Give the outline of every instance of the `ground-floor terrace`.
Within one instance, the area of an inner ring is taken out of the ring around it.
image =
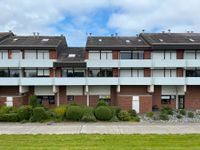
[[[76,103],[80,105],[96,106],[99,100],[103,100],[110,105],[119,106],[126,110],[135,109],[138,113],[142,113],[149,112],[153,110],[157,110],[165,106],[169,106],[175,109],[187,109],[191,110],[200,109],[200,86],[167,86],[152,86],[140,85],[134,86],[130,85],[112,86],[92,86],[31,86],[0,86],[0,106],[14,106],[18,107],[22,105],[27,105],[30,94],[37,96],[38,102],[44,106],[50,108],[61,105],[66,105],[72,103]]]

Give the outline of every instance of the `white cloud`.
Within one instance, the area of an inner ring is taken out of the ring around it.
[[[163,0],[165,1],[157,0],[58,0],[0,0],[0,8],[1,12],[0,21],[0,31],[6,31],[11,30],[18,34],[32,34],[32,32],[40,32],[41,34],[54,35],[58,35],[62,33],[66,35],[70,44],[74,46],[84,46],[86,36],[86,32],[92,32],[96,35],[101,34],[107,35],[111,32],[117,32],[120,34],[126,34],[128,35],[137,33],[144,29],[148,32],[151,32],[157,30],[166,30],[169,28],[176,32],[184,32],[188,30],[200,31],[200,17],[199,12],[200,0]],[[108,18],[105,26],[101,24],[96,16],[96,12],[107,10],[111,12],[104,18]],[[68,23],[67,17],[72,18]]]

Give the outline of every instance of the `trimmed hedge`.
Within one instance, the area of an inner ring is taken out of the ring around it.
[[[16,113],[16,111],[17,111],[15,107],[11,107],[4,106],[0,107],[0,114],[5,114],[12,113]]]
[[[30,97],[29,95],[29,105],[33,107],[32,108],[39,106],[38,105],[37,97],[35,95],[31,95]]]
[[[168,106],[164,106],[161,110],[161,112],[162,114],[173,115],[173,111],[172,108],[171,108]]]
[[[1,114],[0,117],[0,121],[3,122],[15,122],[19,121],[18,116],[18,114],[16,113],[11,113],[7,114]]]
[[[128,111],[130,114],[130,116],[135,117],[137,116],[137,114],[135,110],[133,109],[132,109]]]
[[[118,113],[118,118],[122,121],[129,121],[131,118],[131,116],[129,112],[122,110],[124,111],[120,111],[119,115]]]
[[[78,121],[82,119],[80,118],[82,118],[84,113],[84,109],[80,106],[68,106],[67,110],[66,111],[66,119],[74,121]]]
[[[48,117],[44,108],[42,107],[35,107],[33,110],[33,114],[31,118],[31,121],[34,122],[40,122],[45,120],[49,118]]]
[[[97,104],[96,107],[103,106],[108,106],[105,102],[104,100],[100,100]]]
[[[84,107],[84,113],[81,119],[81,121],[88,122],[95,122],[96,120],[95,116],[94,115],[94,108],[90,107]]]
[[[98,120],[105,121],[111,120],[112,116],[113,118],[113,113],[110,107],[106,106],[100,106],[96,108],[95,111],[95,115]]]
[[[27,120],[29,120],[32,115],[33,111],[31,106],[22,106],[18,109],[17,113],[20,121]]]

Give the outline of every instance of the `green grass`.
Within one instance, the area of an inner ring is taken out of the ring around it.
[[[33,150],[41,149],[50,150],[130,150],[134,149],[139,150],[195,150],[200,150],[200,134],[180,135],[85,135],[81,135],[0,135],[0,150],[26,150],[24,149]]]

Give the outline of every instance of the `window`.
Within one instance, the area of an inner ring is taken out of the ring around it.
[[[167,95],[162,95],[161,98],[161,104],[171,104],[171,96]]]
[[[36,59],[36,51],[34,50],[26,50],[25,53],[24,57],[26,58],[24,59]]]
[[[92,77],[112,77],[113,76],[112,71],[111,69],[92,69],[94,70],[89,70],[89,76]]]
[[[176,77],[176,70],[174,69],[160,69],[156,70],[157,69],[153,70],[153,77]]]
[[[126,69],[121,69],[120,72],[120,77],[144,77],[144,70],[142,69],[137,69],[130,68]]]
[[[39,104],[42,104],[43,101],[48,101],[48,102],[50,105],[55,104],[55,96],[37,96],[37,100]]]
[[[121,59],[132,59],[132,56],[131,51],[129,52],[120,52]]]
[[[43,51],[39,50],[37,54],[37,59],[49,59],[49,51]]]
[[[121,59],[144,59],[144,52],[142,51],[123,51],[125,52],[120,52]]]
[[[49,69],[38,69],[37,74],[37,76],[49,76],[50,72],[49,74]]]
[[[108,105],[112,104],[111,103],[111,99],[109,95],[100,95],[99,97],[99,101],[102,100]]]
[[[186,77],[200,77],[200,70],[198,69],[193,69],[189,70],[186,70]]]
[[[9,74],[8,69],[0,69],[0,77],[9,77]]]
[[[85,75],[85,70],[83,69],[62,69],[62,77],[84,77]]]
[[[74,101],[74,96],[72,95],[68,95],[67,97],[67,101]]]
[[[89,59],[96,60],[111,60],[112,58],[112,51],[91,51],[93,52],[89,52]]]
[[[25,69],[25,77],[37,77],[37,70],[35,69]]]
[[[19,77],[19,70],[15,69],[11,69],[9,70],[10,74],[10,77]]]

